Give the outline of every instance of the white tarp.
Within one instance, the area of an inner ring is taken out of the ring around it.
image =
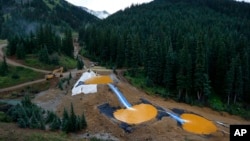
[[[92,77],[96,76],[96,74],[92,71],[87,71],[89,72],[84,72],[80,78],[75,84],[72,90],[72,96],[75,95],[83,93],[86,94],[92,93],[96,93],[97,91],[97,84],[89,84],[85,85],[84,82],[86,80]]]

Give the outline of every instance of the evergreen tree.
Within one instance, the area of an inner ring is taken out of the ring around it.
[[[40,120],[40,128],[41,130],[45,130],[45,124],[44,120]]]
[[[124,60],[125,54],[124,49],[125,51],[124,47],[125,49],[124,44],[124,40],[123,36],[119,36],[119,40],[117,48],[116,61],[116,66],[119,67],[119,68],[124,66],[125,61]]]
[[[35,129],[36,129],[40,128],[39,123],[34,112],[32,112],[32,115],[30,121],[30,128]]]
[[[23,118],[19,118],[18,120],[18,124],[20,128],[27,128],[28,126],[26,122]]]
[[[0,37],[1,39],[2,31],[2,24],[4,23],[4,19],[2,9],[2,5],[0,3]]]
[[[50,130],[55,131],[55,130],[59,130],[61,126],[61,121],[59,117],[55,116],[53,120],[50,125]]]
[[[70,126],[69,128],[70,124],[69,126],[70,122],[69,115],[66,109],[64,107],[63,113],[62,126],[62,131],[66,132],[66,133],[70,132]]]
[[[140,59],[139,56],[139,50],[138,50],[140,47],[140,43],[138,34],[134,36],[132,41],[131,50],[131,57],[130,55],[131,61],[131,70],[130,72],[132,77],[136,75],[137,72],[136,72],[139,66]]]
[[[16,55],[18,59],[24,59],[26,55],[25,49],[23,44],[21,43],[17,45],[16,50]]]
[[[204,100],[205,97],[203,96],[208,96],[208,94],[210,94],[210,83],[206,69],[206,55],[205,48],[203,44],[203,40],[201,38],[197,41],[196,54],[195,66],[194,81],[195,89],[197,96],[197,98],[199,101]],[[207,93],[204,93],[205,92]]]
[[[185,100],[187,103],[189,98],[188,94],[191,90],[192,84],[192,60],[191,55],[190,55],[186,44],[181,50],[179,54],[179,71],[177,75],[177,86],[179,97],[178,95],[179,100],[182,100],[183,98],[183,93],[185,96]]]
[[[72,75],[70,71],[69,76],[69,80],[72,79]]]
[[[83,113],[81,117],[80,126],[81,124],[81,129],[85,129],[87,126],[87,124],[84,113]]]
[[[69,120],[70,118],[70,124],[71,122],[70,128],[71,132],[73,132],[78,131],[76,129],[77,121],[77,117],[74,112],[74,108],[72,102],[71,104],[70,116]]]
[[[215,57],[217,58],[215,62],[211,62],[216,65],[214,67],[215,71],[214,73],[215,75],[214,80],[216,80],[212,83],[214,83],[214,90],[218,92],[219,93],[223,94],[224,92],[222,88],[224,88],[226,87],[224,82],[226,78],[226,76],[225,72],[226,72],[228,67],[226,61],[227,63],[227,55],[228,55],[227,51],[226,46],[222,38],[221,36],[219,39],[219,37],[215,39],[216,44],[213,46],[218,46],[218,50],[216,52],[217,56]]]
[[[176,54],[174,50],[173,51],[173,46],[171,40],[166,54],[165,61],[165,66],[163,78],[163,81],[166,86],[167,89],[169,90],[173,90],[175,87],[175,68]]]
[[[72,33],[70,29],[66,29],[65,32],[65,36],[62,43],[62,47],[61,51],[66,55],[73,58],[74,57],[73,54],[74,48],[73,44],[73,40]]]
[[[58,87],[61,89],[59,90],[63,90],[63,81],[61,79],[58,84]]]
[[[147,62],[146,68],[147,66],[146,71],[146,73],[148,81],[147,85],[149,86],[153,86],[152,85],[157,83],[157,77],[156,77],[158,72],[159,66],[157,65],[159,54],[157,51],[157,47],[154,43],[153,40],[154,40],[152,36],[148,42],[146,58],[147,58],[146,61],[147,61],[146,64]]]
[[[0,75],[3,76],[7,75],[8,71],[8,66],[6,61],[6,57],[4,55],[3,57],[3,62],[1,63],[0,70]]]
[[[241,62],[238,54],[234,59],[233,57],[230,65],[230,69],[227,71],[226,84],[227,102],[228,106],[232,100],[234,104],[235,104],[238,98],[240,101],[243,97],[243,76]]]
[[[242,98],[243,99],[249,99],[250,97],[249,98],[250,94],[250,86],[249,88],[250,84],[250,68],[249,59],[250,61],[249,52],[246,50],[245,50],[243,55],[242,64],[242,71],[243,87],[243,94],[244,94]],[[248,102],[250,101],[245,101]]]
[[[77,69],[79,70],[83,69],[84,65],[84,64],[81,58],[79,57],[77,57]]]
[[[236,73],[235,76],[236,74],[235,83],[235,87],[234,102],[233,100],[234,104],[236,104],[237,100],[242,100],[243,94],[243,81],[242,74],[243,76],[242,71],[242,69],[241,64],[239,64],[236,69]],[[239,61],[238,63],[240,63]]]
[[[10,56],[17,54],[16,53],[17,44],[19,43],[19,37],[17,36],[13,36],[15,37],[10,37],[8,40],[9,44],[8,42],[7,49],[7,55],[11,55]]]
[[[206,74],[204,74],[203,78],[204,76],[203,80],[204,78],[203,87],[203,94],[205,98],[206,101],[209,97],[211,93],[211,85],[210,84],[211,82],[208,75]]]
[[[39,62],[40,61],[46,64],[49,64],[50,62],[48,51],[46,46],[44,47],[40,50],[38,54],[39,58]]]
[[[235,74],[235,63],[236,63],[234,58],[233,58],[230,65],[230,69],[227,71],[226,76],[226,87],[227,101],[227,105],[229,105],[231,100],[231,98],[233,91],[234,76]]]

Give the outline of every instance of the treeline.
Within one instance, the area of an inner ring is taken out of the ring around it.
[[[73,42],[72,31],[68,28],[67,27],[64,31],[64,35],[62,34],[60,35],[52,26],[52,25],[47,24],[45,25],[40,25],[38,29],[37,29],[35,33],[31,32],[28,36],[13,36],[8,39],[7,51],[7,55],[11,56],[15,55],[18,59],[25,59],[26,55],[29,54],[33,54],[37,55],[37,58],[43,63],[48,64],[59,65],[59,55],[62,54],[66,55],[73,58],[73,50],[74,52]]]
[[[49,23],[56,26],[63,27],[69,27],[76,30],[83,24],[86,24],[98,21],[96,17],[90,14],[78,7],[74,6],[70,4],[64,0],[10,0],[6,1],[2,0],[0,3],[0,38],[6,39],[15,34],[20,36],[29,34],[29,32],[34,30],[39,24]]]
[[[174,98],[190,103],[197,102],[205,104],[216,105],[214,102],[223,101],[227,106],[236,104],[249,103],[250,95],[250,45],[249,47],[250,32],[250,5],[245,3],[238,3],[228,0],[156,0],[150,4],[146,4],[139,6],[131,6],[131,8],[117,13],[98,23],[87,28],[82,28],[79,32],[79,40],[86,45],[87,54],[101,63],[106,63],[108,66],[122,68],[129,68],[130,75],[134,77],[139,77],[138,73],[143,73],[146,86],[151,87],[161,86],[166,91],[158,93],[166,98],[169,92],[174,93]]]
[[[67,133],[72,132],[76,132],[86,128],[87,127],[87,123],[85,119],[84,113],[80,116],[75,114],[74,111],[73,104],[71,103],[70,113],[65,108],[64,111],[63,116],[62,118],[58,117],[55,113],[50,111],[46,111],[43,109],[32,103],[29,97],[30,96],[25,96],[21,102],[21,104],[18,104],[9,109],[6,114],[8,115],[8,119],[12,121],[17,122],[18,126],[22,128],[26,128],[37,129],[46,130],[48,129],[53,131],[57,130],[61,130]]]
[[[4,76],[7,75],[9,69],[6,61],[6,57],[4,55],[2,59],[3,59],[3,60],[0,65],[0,76]]]

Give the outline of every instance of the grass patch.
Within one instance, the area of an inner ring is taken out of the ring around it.
[[[30,141],[69,141],[69,138],[66,137],[66,135],[61,134],[45,133],[46,134],[42,133],[34,133],[30,135],[27,135],[25,140]]]
[[[71,69],[76,68],[77,64],[77,61],[75,59],[65,56],[61,56],[60,59],[59,63],[61,63],[59,64],[67,69]]]
[[[11,122],[11,118],[4,113],[5,112],[0,111],[0,122]]]
[[[37,68],[45,70],[51,70],[55,69],[55,66],[43,63],[38,60],[38,56],[37,58],[35,54],[34,56],[33,54],[31,55],[27,55],[24,61],[25,65],[35,68]]]
[[[66,69],[71,69],[76,68],[77,62],[75,59],[65,56],[61,55],[60,57],[59,55],[59,65],[56,66],[54,65],[49,64],[41,63],[35,55],[28,55],[25,60],[25,65],[32,67],[41,69],[46,70],[53,70],[58,68],[62,66],[62,67],[66,68],[65,69],[64,71],[68,70]]]
[[[0,131],[2,131],[0,135],[0,141],[72,141],[73,139],[69,136],[62,132],[55,132],[30,129],[23,129],[18,127],[13,123],[6,123],[0,122]]]
[[[0,79],[0,88],[3,88],[12,86],[23,83],[39,79],[44,78],[44,74],[42,73],[33,71],[33,70],[21,67],[18,66],[18,67],[9,66],[8,68],[9,70],[8,74],[5,76],[1,76]]]
[[[12,91],[5,92],[0,94],[0,99],[16,99],[22,97],[27,93],[30,94],[31,99],[32,98],[34,98],[36,94],[42,91],[48,90],[50,87],[50,82],[46,81],[45,81],[41,83],[38,83],[27,86],[17,89],[16,89]]]
[[[138,88],[140,88],[144,90],[144,91],[150,95],[154,95],[156,94],[161,96],[165,98],[168,98],[170,95],[170,93],[166,91],[163,87],[155,86],[150,87],[146,85],[147,80],[145,76],[143,74],[142,70],[138,70],[136,74],[136,76],[131,76],[127,71],[125,74],[126,79],[134,86]]]

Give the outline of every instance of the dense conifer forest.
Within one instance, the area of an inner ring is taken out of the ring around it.
[[[64,0],[10,0],[6,1],[0,0],[0,39],[7,39],[8,41],[6,56],[14,56],[18,59],[24,60],[28,58],[29,59],[38,60],[37,62],[43,64],[54,66],[58,66],[63,64],[60,64],[60,59],[64,56],[66,56],[73,59],[73,53],[74,49],[73,44],[73,32],[79,29],[80,25],[87,25],[99,21],[99,19],[83,10],[79,7],[77,7],[69,3]],[[7,73],[1,73],[3,76]],[[64,66],[66,69],[68,68]]]
[[[33,31],[41,24],[48,23],[60,27],[78,29],[80,25],[96,22],[100,19],[84,11],[80,8],[70,4],[64,0],[0,0],[0,38],[4,39],[8,38],[14,34],[16,35],[23,36],[28,34]]]
[[[250,46],[249,42],[250,38],[250,4],[228,0],[155,0],[149,4],[139,5],[141,6],[134,5],[124,11],[120,11],[104,20],[91,25],[82,27],[79,31],[79,38],[87,51],[87,55],[105,65],[116,68],[127,68],[129,71],[129,75],[135,78],[144,77],[145,86],[155,88],[155,92],[164,97],[171,97],[183,102],[192,103],[196,103],[208,105],[218,110],[225,110],[230,111],[242,108],[247,108],[250,101]],[[157,90],[159,87],[165,89],[162,91]]]

